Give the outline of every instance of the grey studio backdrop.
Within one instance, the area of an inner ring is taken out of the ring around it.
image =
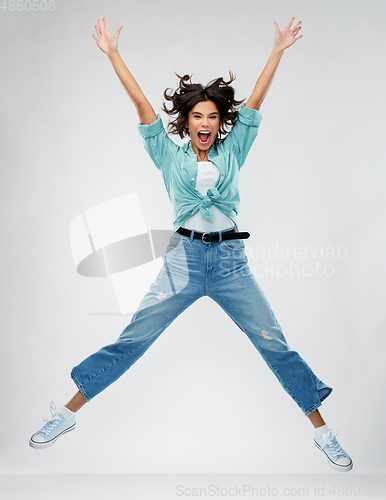
[[[382,472],[386,466],[383,445],[385,406],[383,391],[385,348],[384,280],[386,239],[385,235],[384,68],[383,62],[385,1],[340,1],[200,1],[93,1],[55,0],[52,12],[1,11],[1,269],[1,473],[100,472],[151,473],[312,473],[329,468],[312,444],[313,427],[290,397],[286,394],[248,339],[215,303],[203,297],[175,320],[143,357],[122,378],[84,407],[78,414],[77,429],[44,452],[29,448],[28,437],[42,426],[53,396],[59,408],[77,391],[70,377],[71,368],[103,345],[114,342],[131,318],[120,314],[109,278],[85,278],[76,273],[69,241],[69,224],[77,215],[98,204],[129,193],[137,193],[148,229],[172,229],[172,210],[161,177],[142,146],[136,112],[107,59],[91,37],[97,19],[106,16],[112,33],[122,24],[119,48],[124,60],[166,126],[167,118],[161,111],[163,90],[178,84],[174,72],[194,74],[193,80],[203,83],[235,71],[236,99],[248,97],[272,50],[275,20],[282,30],[293,15],[303,23],[303,38],[285,52],[262,109],[263,119],[259,133],[241,173],[239,228],[252,234],[246,244],[250,264],[275,313],[291,347],[299,351],[320,378],[334,389],[320,410],[328,423],[339,430],[340,442],[354,458],[355,472]]]

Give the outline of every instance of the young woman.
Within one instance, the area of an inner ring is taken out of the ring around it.
[[[79,390],[71,400],[58,411],[52,403],[51,410],[52,416],[44,427],[30,438],[30,445],[35,448],[49,447],[61,436],[75,427],[75,413],[85,404],[125,373],[144,353],[174,319],[199,298],[205,295],[214,299],[246,334],[284,388],[315,427],[314,444],[324,452],[329,462],[338,471],[352,470],[352,461],[340,446],[335,436],[323,419],[318,408],[332,390],[319,379],[297,352],[290,349],[267,300],[250,270],[244,251],[244,239],[249,237],[249,233],[239,232],[236,223],[239,200],[238,182],[239,172],[256,137],[261,120],[260,107],[270,87],[283,52],[303,36],[299,35],[301,20],[292,27],[293,17],[282,32],[275,22],[274,46],[267,63],[246,103],[234,100],[233,74],[228,82],[219,77],[205,86],[193,83],[188,75],[180,77],[179,86],[175,92],[164,91],[164,98],[173,105],[169,109],[164,105],[164,111],[175,118],[169,125],[169,131],[182,137],[190,136],[190,141],[181,147],[175,144],[166,133],[160,116],[156,114],[121,58],[117,48],[121,25],[114,36],[110,34],[107,22],[103,17],[104,27],[99,19],[93,37],[98,47],[107,55],[136,109],[140,120],[139,131],[143,139],[145,148],[161,173],[174,210],[174,232],[166,249],[163,267],[128,325],[115,343],[104,347],[87,358],[72,370],[71,376]]]

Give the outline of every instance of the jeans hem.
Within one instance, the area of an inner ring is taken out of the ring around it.
[[[307,416],[321,406],[323,401],[330,395],[333,389],[331,387],[327,387],[324,389],[328,389],[325,395],[321,397],[319,395],[320,399],[319,403],[315,404],[310,410],[303,410],[303,411],[306,417]],[[319,391],[318,392],[319,394]]]
[[[307,416],[321,406],[322,402],[331,394],[333,388],[326,386],[320,389],[317,389],[317,386],[314,373],[306,363],[305,364],[313,380],[314,389],[320,401],[317,403],[308,410],[305,410],[303,405],[293,393],[284,380],[279,372],[277,371],[276,366],[271,365],[270,361],[265,360],[267,364],[275,375],[281,385],[298,406],[304,414],[306,416]],[[327,391],[321,397],[320,391]]]
[[[84,388],[76,378],[74,374],[74,370],[73,368],[70,375],[75,384],[86,400],[88,402],[92,399],[87,394]]]

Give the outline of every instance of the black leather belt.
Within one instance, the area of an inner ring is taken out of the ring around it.
[[[202,241],[207,244],[209,244],[212,242],[220,242],[220,233],[218,232],[205,233],[194,231],[193,234],[193,239],[198,239]],[[241,239],[246,239],[250,237],[250,234],[247,232],[238,232],[237,227],[232,229],[221,233],[222,235],[222,240]],[[176,232],[184,236],[191,237],[192,230],[180,227]]]

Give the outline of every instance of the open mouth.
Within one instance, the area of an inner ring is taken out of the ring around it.
[[[211,134],[208,130],[208,132],[204,131],[202,131],[198,133],[198,138],[200,143],[204,145],[209,143],[210,142]]]

